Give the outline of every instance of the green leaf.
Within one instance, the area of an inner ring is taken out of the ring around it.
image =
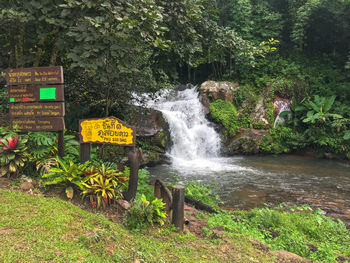
[[[65,190],[67,198],[72,199],[74,194],[74,191],[72,187],[70,186],[65,189]]]
[[[336,96],[334,94],[333,96],[326,98],[325,104],[324,107],[324,111],[327,112],[330,110],[335,100]]]
[[[346,130],[348,131],[345,131],[343,138],[345,140],[349,140],[350,138],[350,130]]]

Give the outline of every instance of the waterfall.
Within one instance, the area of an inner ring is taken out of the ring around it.
[[[284,111],[290,111],[290,101],[280,100],[276,100],[274,103],[275,108],[279,110],[277,114],[276,118],[273,125],[273,128],[276,128],[277,123],[284,123],[285,121],[286,120],[282,117],[280,117],[280,114]],[[288,117],[289,119],[289,114]]]
[[[174,165],[186,166],[197,165],[204,165],[210,159],[219,157],[221,141],[212,124],[206,119],[202,104],[200,102],[198,97],[199,95],[196,86],[189,86],[191,87],[181,91],[176,91],[168,92],[166,96],[162,96],[156,101],[148,103],[149,107],[154,108],[162,112],[169,125],[171,138],[173,143],[172,147],[168,153],[172,159]]]
[[[171,148],[167,153],[172,160],[171,171],[187,177],[194,176],[199,173],[203,176],[216,176],[220,173],[229,171],[238,173],[250,170],[235,163],[243,157],[231,157],[229,158],[220,156],[221,144],[220,136],[215,130],[213,124],[206,119],[204,110],[199,98],[199,94],[196,86],[186,85],[187,89],[162,91],[156,99],[149,94],[145,94],[138,100],[146,101],[147,107],[161,111],[169,126],[171,139],[173,143]]]
[[[169,98],[159,102],[153,106],[162,112],[169,125],[171,137],[173,145],[169,153],[172,157],[188,160],[194,160],[200,158],[207,158],[218,157],[220,149],[220,138],[209,121],[205,117],[204,110],[198,98],[197,86],[181,91],[177,91],[173,97],[169,100]]]

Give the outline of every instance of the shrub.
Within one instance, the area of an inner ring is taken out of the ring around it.
[[[125,181],[129,179],[123,175],[123,173],[110,167],[106,167],[103,163],[101,166],[93,167],[93,166],[88,169],[86,169],[81,173],[85,174],[85,178],[82,181],[82,185],[83,193],[82,191],[83,198],[89,196],[91,204],[95,209],[95,207],[99,208],[102,202],[104,207],[110,203],[110,201],[116,198],[122,198],[122,189],[125,185]]]
[[[143,193],[140,198],[135,199],[131,207],[126,211],[125,216],[124,223],[128,229],[141,230],[148,226],[156,224],[163,225],[167,216],[164,210],[165,203],[163,203],[161,199],[156,198],[151,202],[147,200]]]
[[[73,198],[74,188],[77,187],[82,190],[83,189],[83,184],[82,171],[86,169],[89,164],[87,161],[85,164],[81,164],[77,165],[72,160],[66,161],[56,156],[56,162],[57,160],[58,167],[51,168],[46,174],[42,175],[43,181],[42,181],[44,185],[63,185],[65,188],[66,194],[69,199]]]
[[[18,136],[12,136],[3,138],[0,142],[0,176],[5,176],[6,174],[9,178],[12,174],[13,175],[17,176],[27,160],[28,160],[28,156],[26,152],[27,148],[25,144],[28,140],[24,137]]]

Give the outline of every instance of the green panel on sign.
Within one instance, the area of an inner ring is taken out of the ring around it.
[[[56,88],[40,88],[40,100],[51,99],[56,99]]]
[[[10,102],[15,102],[15,98],[10,98]]]

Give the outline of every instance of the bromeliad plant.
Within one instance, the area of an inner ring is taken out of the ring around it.
[[[117,170],[110,167],[106,167],[105,164],[101,164],[100,166],[94,167],[93,166],[82,172],[86,175],[82,183],[83,187],[83,193],[82,191],[83,198],[89,196],[92,207],[100,207],[102,202],[104,208],[109,203],[114,199],[122,198],[122,188],[125,187],[125,181],[129,179],[123,175],[123,173]]]
[[[54,185],[58,184],[66,186],[65,191],[68,198],[72,199],[74,194],[74,188],[79,188],[77,189],[84,190],[83,183],[83,176],[82,178],[83,172],[88,168],[89,162],[82,164],[77,165],[72,160],[66,161],[56,156],[57,167],[51,168],[46,174],[42,175],[44,185]]]
[[[147,200],[145,195],[143,193],[140,198],[136,198],[132,206],[126,211],[125,216],[124,224],[130,229],[141,230],[150,225],[157,224],[163,225],[167,216],[164,210],[165,203],[163,203],[161,199],[156,198],[151,202]]]
[[[28,156],[26,152],[27,148],[25,144],[26,144],[27,140],[25,137],[17,136],[5,136],[0,142],[0,176],[5,176],[6,174],[9,178],[12,174],[13,175],[17,176],[27,160],[28,160]]]

